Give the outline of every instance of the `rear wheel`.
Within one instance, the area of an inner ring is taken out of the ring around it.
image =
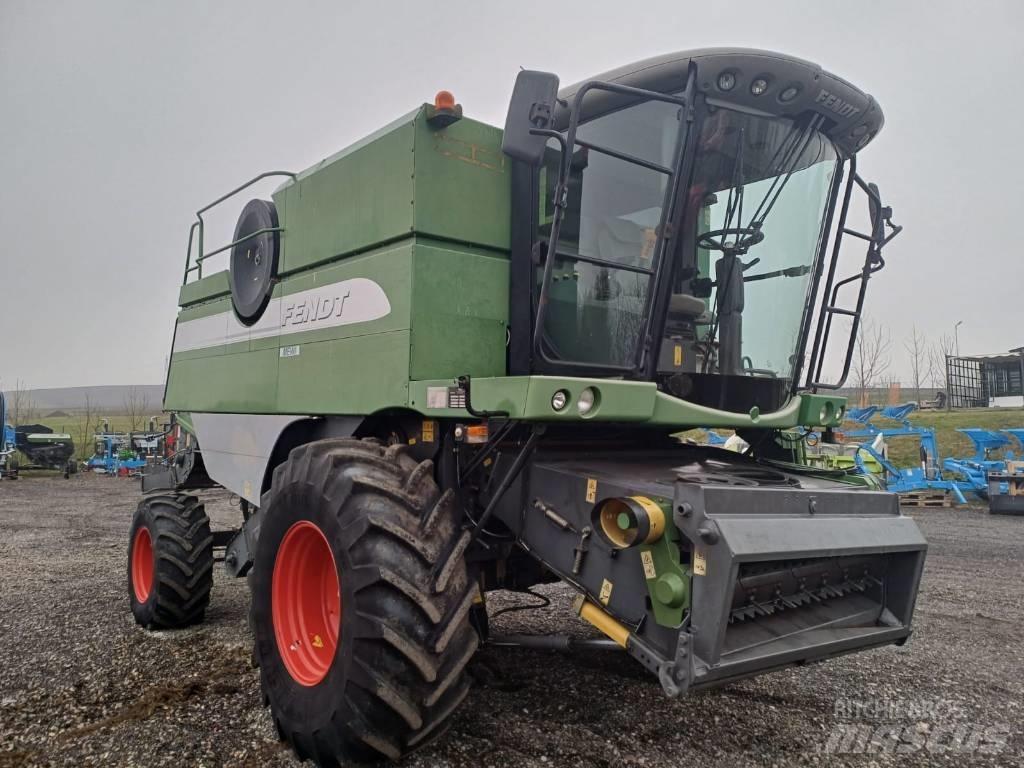
[[[323,440],[299,447],[275,470],[272,489],[264,498],[264,515],[250,579],[255,658],[260,668],[263,690],[279,732],[300,757],[325,765],[399,758],[439,735],[470,688],[464,669],[479,641],[467,618],[477,588],[469,578],[463,552],[469,537],[458,524],[453,494],[437,490],[431,461],[415,462],[401,446],[385,447],[371,440]]]
[[[139,504],[133,519],[129,541],[128,574],[129,596],[132,612],[138,624],[151,629],[178,628],[202,621],[212,587],[213,539],[203,505],[195,497],[186,495],[157,495],[145,498]]]

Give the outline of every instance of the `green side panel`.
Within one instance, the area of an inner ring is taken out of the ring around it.
[[[447,378],[466,373],[495,382],[504,381],[508,295],[508,262],[503,254],[457,243],[408,238],[380,248],[289,275],[275,287],[274,297],[283,301],[290,295],[357,277],[375,281],[387,296],[391,312],[375,320],[269,336],[174,353],[166,392],[168,408],[204,412],[347,414],[367,414],[383,408],[408,405],[410,378]],[[229,296],[182,309],[178,323],[232,315]]]
[[[387,297],[391,308],[389,314],[376,320],[320,330],[286,334],[281,337],[281,345],[288,345],[404,329],[409,329],[411,312],[412,273],[414,241],[409,239],[364,254],[330,263],[319,268],[292,275],[279,285],[284,296],[354,278],[367,278],[380,285]]]
[[[301,344],[299,355],[280,359],[277,413],[314,414],[368,414],[381,409],[405,403],[408,397],[408,366],[409,334],[407,330]]]
[[[782,429],[798,426],[838,426],[841,422],[845,398],[817,395],[798,395],[780,410],[766,414],[738,414],[693,404],[658,391],[654,383],[617,380],[548,376],[478,378],[472,382],[472,405],[479,410],[503,410],[518,419],[553,422],[565,421],[633,422],[679,429],[701,426],[738,428],[751,427]],[[437,417],[466,418],[468,414],[463,409],[427,408],[429,389],[453,385],[453,380],[413,381],[410,386],[410,406],[428,415]],[[597,392],[596,404],[584,417],[576,410],[575,403],[583,389],[589,387]],[[568,392],[570,406],[556,413],[551,406],[551,398],[560,388]]]
[[[224,271],[215,273],[193,282],[182,286],[179,293],[179,306],[183,307],[230,294],[230,288],[228,280],[228,272]]]
[[[509,247],[511,208],[511,191],[509,162],[501,150],[502,130],[465,117],[446,128],[433,128],[422,112],[416,123],[415,156],[414,228],[420,233],[507,251]]]
[[[417,242],[414,251],[410,367],[411,379],[430,379],[465,374],[488,377],[501,376],[506,372],[506,348],[509,268],[507,257],[454,244]]]
[[[167,408],[204,412],[359,414],[390,406],[406,406],[407,400],[412,273],[414,240],[410,239],[289,277],[275,287],[274,299],[285,299],[291,294],[357,277],[374,280],[387,296],[391,311],[382,318],[353,324],[288,333],[174,353],[171,360],[166,398]],[[232,311],[230,297],[183,309],[178,324]],[[297,354],[281,357],[282,346]]]
[[[508,249],[510,224],[510,172],[501,148],[501,130],[466,117],[443,129],[429,125],[425,105],[307,170],[280,187],[273,196],[283,230],[280,272],[286,274],[410,235],[414,232],[501,250]]]
[[[183,411],[177,411],[176,416],[178,422],[184,430],[195,435],[195,429],[193,425],[191,413]]]
[[[681,624],[684,612],[690,607],[691,593],[691,575],[689,567],[682,564],[678,542],[679,538],[679,531],[669,522],[664,535],[657,541],[652,544],[643,544],[639,547],[655,620],[659,625],[676,628]],[[670,501],[662,504],[666,511],[667,519],[671,521],[672,506]]]
[[[227,296],[212,299],[203,303],[186,307],[180,311],[178,319],[182,322],[224,312],[233,312],[231,298]]]
[[[286,274],[340,255],[366,249],[380,243],[409,235],[413,229],[414,120],[418,114],[417,110],[300,174],[297,181],[285,183],[273,196],[278,210],[279,222],[283,229],[280,273]]]
[[[274,413],[277,396],[278,349],[254,352],[244,351],[200,358],[174,359],[170,367],[164,408],[168,410],[185,410],[206,412],[253,413]]]

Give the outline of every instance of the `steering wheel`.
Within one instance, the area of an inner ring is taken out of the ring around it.
[[[697,246],[703,249],[739,253],[745,253],[750,247],[759,243],[764,239],[764,233],[759,228],[747,227],[732,227],[705,232],[698,237]],[[723,240],[728,237],[735,237],[734,242],[717,242],[716,238]]]

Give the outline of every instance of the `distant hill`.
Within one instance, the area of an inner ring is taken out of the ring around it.
[[[35,408],[39,410],[68,409],[78,409],[83,408],[87,393],[94,409],[121,409],[132,385],[106,385],[104,386],[57,388],[29,390],[29,395]],[[155,413],[162,407],[163,385],[160,385],[134,385],[137,395],[146,399],[149,409]],[[9,400],[11,393],[5,393]]]

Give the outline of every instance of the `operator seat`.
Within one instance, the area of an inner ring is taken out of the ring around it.
[[[706,302],[701,298],[688,294],[674,294],[670,296],[669,311],[669,325],[676,319],[695,324],[709,324],[712,316],[708,313]]]

